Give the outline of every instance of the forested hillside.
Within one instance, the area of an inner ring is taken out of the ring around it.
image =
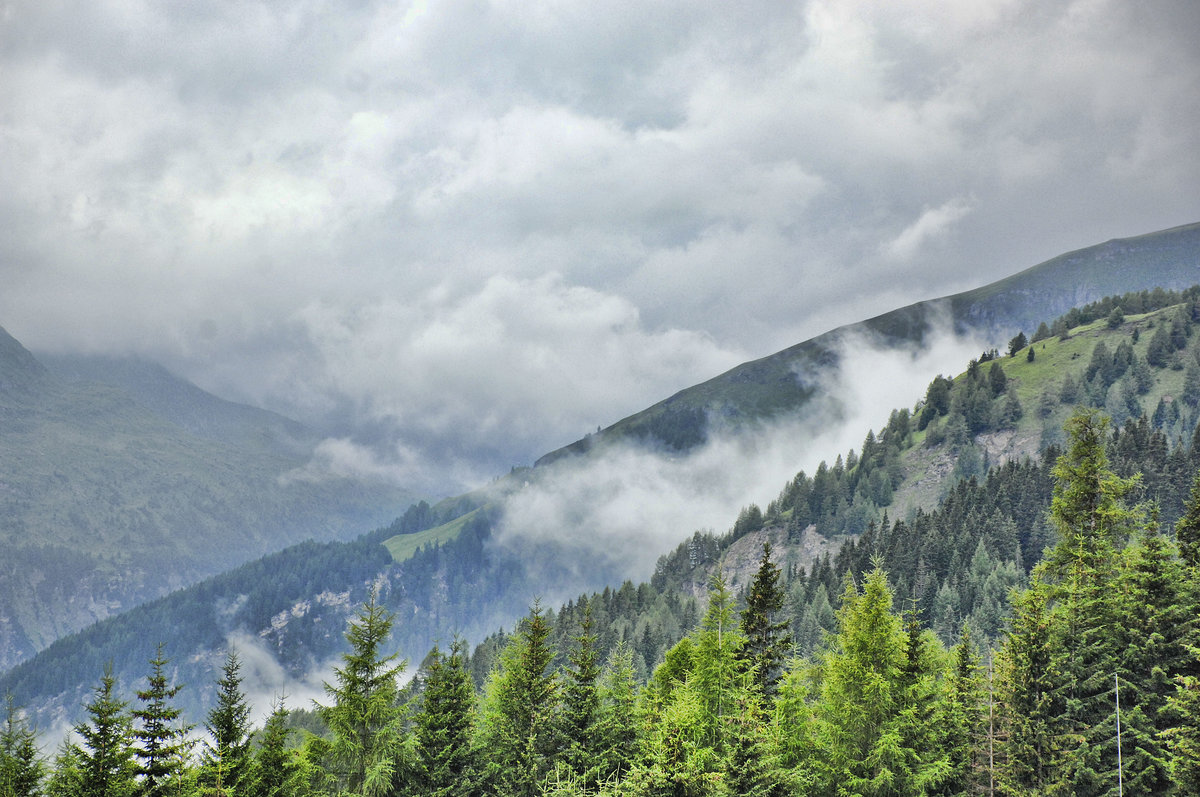
[[[1174,530],[1162,529],[1155,505],[1130,502],[1140,477],[1120,477],[1110,466],[1108,420],[1094,410],[1080,409],[1067,420],[1065,450],[1053,460],[1048,521],[1054,542],[1023,584],[1004,595],[1013,617],[993,643],[981,645],[967,620],[950,646],[928,628],[921,606],[899,599],[882,554],[856,575],[858,561],[902,535],[899,524],[848,553],[830,629],[807,652],[794,643],[787,577],[767,542],[740,601],[719,570],[712,575],[702,616],[691,601],[651,585],[592,597],[555,615],[535,605],[515,632],[468,658],[461,639],[432,649],[407,687],[400,689],[401,662],[388,639],[397,619],[372,590],[345,632],[349,646],[317,706],[291,731],[282,697],[261,730],[252,730],[236,651],[227,654],[216,681],[219,696],[207,714],[208,742],[190,754],[167,661],[160,648],[148,663],[149,684],[132,705],[117,697],[110,669],[101,673],[73,740],[62,744],[51,761],[38,758],[34,734],[11,706],[0,746],[0,784],[15,794],[33,794],[43,779],[49,794],[74,794],[86,784],[173,794],[745,795],[754,794],[964,795],[977,793],[1102,795],[1118,787],[1140,794],[1196,794],[1200,781],[1200,477]],[[614,642],[609,630],[646,611],[679,620],[682,633],[647,680],[641,678],[628,625]],[[827,559],[798,583],[828,589]],[[481,690],[471,676],[484,655],[491,661]],[[664,562],[660,584],[676,569]]]
[[[751,579],[763,541],[773,543],[788,595],[787,618],[798,653],[809,654],[833,628],[846,576],[860,577],[877,563],[888,570],[899,605],[918,609],[923,622],[947,644],[967,619],[981,647],[998,639],[1008,614],[1006,595],[1022,583],[1055,533],[1047,520],[1056,447],[1038,455],[1042,444],[1062,445],[1062,427],[1078,401],[1115,411],[1127,421],[1110,443],[1112,465],[1120,474],[1143,473],[1136,498],[1157,500],[1160,522],[1169,527],[1178,517],[1198,463],[1195,443],[1197,366],[1196,292],[1135,294],[1097,303],[1014,339],[1006,352],[985,351],[961,376],[933,380],[924,403],[894,412],[880,431],[868,434],[862,446],[809,474],[799,473],[765,509],[747,506],[728,534],[697,533],[675,552],[662,558],[650,583],[603,589],[607,574],[595,572],[597,596],[570,602],[552,616],[562,651],[581,607],[592,605],[602,654],[624,640],[637,678],[647,678],[699,618],[712,573],[722,571],[736,596]],[[416,504],[397,522],[351,544],[311,544],[277,554],[61,640],[32,662],[8,672],[0,686],[37,710],[45,723],[62,716],[76,717],[103,662],[112,660],[120,689],[139,679],[159,640],[180,681],[195,685],[180,697],[191,716],[199,716],[213,696],[210,674],[219,664],[228,640],[241,634],[271,652],[294,676],[309,671],[343,649],[342,624],[373,587],[381,605],[399,617],[391,643],[410,659],[458,634],[474,641],[523,614],[537,596],[550,594],[577,579],[569,537],[556,546],[498,544],[493,531],[503,516],[504,490],[537,475],[526,471],[488,491],[432,506]],[[469,659],[480,683],[506,641],[502,635],[485,641]]]
[[[12,667],[63,635],[281,547],[308,539],[352,539],[365,527],[387,520],[413,499],[411,494],[385,482],[345,478],[318,481],[284,477],[306,466],[318,441],[314,433],[277,415],[220,400],[160,370],[108,361],[106,380],[86,378],[97,374],[48,368],[0,328],[0,608],[0,668]],[[141,377],[144,389],[130,393],[115,376]]]

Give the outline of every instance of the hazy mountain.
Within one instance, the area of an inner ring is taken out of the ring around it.
[[[104,661],[112,660],[126,685],[140,677],[157,640],[165,640],[181,680],[198,685],[187,699],[195,712],[203,705],[223,648],[232,641],[256,664],[253,688],[264,693],[312,685],[341,648],[343,623],[372,587],[398,616],[393,641],[405,656],[417,661],[433,642],[461,634],[474,641],[521,615],[539,595],[550,603],[622,580],[566,528],[559,540],[525,539],[501,534],[507,510],[538,474],[520,470],[486,490],[432,506],[417,504],[391,525],[348,543],[309,544],[287,549],[62,639],[0,680],[0,686],[39,708],[47,721],[73,713]],[[1167,442],[1189,440],[1200,415],[1200,290],[1190,289],[1178,304],[1132,305],[1125,320],[1110,326],[1108,303],[1087,308],[1068,336],[1043,339],[1015,353],[971,362],[956,378],[944,380],[945,402],[933,401],[916,414],[898,407],[857,450],[810,474],[798,474],[764,511],[752,506],[734,520],[729,535],[697,534],[654,568],[654,584],[673,583],[691,597],[703,595],[705,574],[719,565],[735,586],[745,583],[763,541],[769,539],[791,572],[811,568],[818,559],[866,533],[886,510],[893,518],[919,518],[937,506],[959,479],[982,478],[992,466],[1036,456],[1045,445],[1061,441],[1061,425],[1076,403],[1100,406],[1120,424],[1143,413],[1153,417],[1139,449],[1155,451],[1164,473],[1147,475],[1147,497],[1158,499],[1166,526],[1178,515],[1198,450],[1180,445],[1168,457]],[[1040,501],[1048,500],[1046,465],[1010,475],[1009,520],[987,514],[972,522],[972,535],[995,525],[1009,537],[1005,562],[1033,565],[1047,541]],[[653,667],[653,653],[671,642],[672,627],[626,630],[643,648],[643,667]],[[940,584],[934,580],[912,595],[931,605]],[[916,592],[921,582],[912,573],[897,572],[897,582]],[[571,463],[545,465],[546,473]],[[987,616],[993,632],[1000,620]],[[860,566],[870,556],[859,551]],[[942,622],[954,634],[954,621]]]
[[[7,333],[0,329],[0,547],[0,666],[9,666],[39,650],[59,636],[209,575],[307,538],[344,540],[394,516],[414,497],[388,483],[346,479],[307,481],[300,475],[317,442],[316,435],[293,422],[267,412],[222,401],[158,368],[144,363],[62,358],[49,369]]]
[[[747,362],[696,386],[690,387],[597,433],[544,456],[537,464],[545,464],[567,454],[581,453],[600,443],[632,438],[654,443],[679,452],[702,443],[711,431],[803,412],[837,412],[821,390],[830,371],[837,368],[844,341],[855,338],[883,348],[909,349],[922,347],[930,336],[949,332],[972,336],[999,346],[1020,331],[1032,334],[1039,323],[1053,319],[1070,309],[1109,296],[1156,288],[1181,289],[1200,282],[1200,222],[1126,239],[1117,239],[1056,257],[998,282],[969,291],[900,308],[864,321],[847,325],[755,361]]]

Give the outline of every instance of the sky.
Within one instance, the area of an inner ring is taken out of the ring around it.
[[[448,492],[508,470],[738,364],[898,306],[982,285],[1072,249],[1200,220],[1200,5],[1191,0],[1098,0],[625,2],[393,1],[0,0],[0,325],[34,351],[133,354],[157,361],[221,396],[278,410],[328,431],[321,462],[331,470],[369,472]]]

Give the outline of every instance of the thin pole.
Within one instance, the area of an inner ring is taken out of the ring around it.
[[[1123,775],[1122,760],[1121,741],[1120,718],[1119,689],[1119,680],[1117,674],[1114,672],[1114,689],[1116,708],[1116,720],[1118,763],[1118,793],[1119,797],[1123,794]]]

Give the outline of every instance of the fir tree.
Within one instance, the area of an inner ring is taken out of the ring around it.
[[[473,752],[470,746],[474,700],[474,691],[466,665],[465,644],[460,640],[455,640],[448,655],[442,653],[436,645],[431,652],[419,709],[414,719],[416,752],[416,774],[421,793],[438,797],[453,797],[468,794],[473,776]]]
[[[569,665],[564,674],[560,715],[560,727],[564,747],[563,758],[568,770],[585,784],[593,784],[599,776],[599,762],[603,743],[598,725],[599,715],[598,681],[600,674],[599,662],[590,604],[585,608],[579,634],[569,655]]]
[[[554,651],[549,639],[551,629],[541,605],[536,603],[502,654],[499,668],[493,671],[486,688],[481,712],[480,747],[485,766],[484,786],[491,793],[533,797],[550,769],[557,739],[554,723],[559,704],[559,685],[551,667]]]
[[[41,783],[45,773],[44,766],[40,760],[36,743],[36,736],[18,710],[11,695],[6,695],[4,724],[0,729],[0,794],[4,797],[36,797],[41,794]]]
[[[127,703],[115,696],[115,679],[110,662],[105,668],[99,686],[94,690],[92,700],[84,706],[89,719],[74,728],[83,741],[78,754],[78,764],[82,785],[79,797],[128,797],[135,793],[137,766],[134,756],[132,719],[127,711]]]
[[[1175,532],[1181,558],[1189,567],[1200,570],[1200,473],[1197,473],[1191,489],[1190,497],[1186,504],[1183,516],[1176,523]]]
[[[209,713],[206,725],[210,738],[202,764],[200,778],[202,793],[216,797],[241,794],[253,791],[253,758],[250,745],[249,706],[241,689],[241,663],[236,651],[231,649],[227,653],[222,669],[222,676],[217,682],[217,703]]]
[[[638,719],[636,715],[637,690],[633,664],[633,653],[625,643],[618,643],[610,655],[600,679],[598,689],[599,704],[598,709],[597,731],[601,742],[599,763],[599,781],[607,782],[627,773],[635,760],[638,742]]]
[[[350,794],[372,797],[388,794],[399,771],[402,755],[404,712],[398,704],[397,678],[407,664],[395,654],[384,655],[382,648],[391,631],[394,616],[377,602],[374,590],[349,626],[345,636],[352,649],[342,656],[343,665],[335,670],[335,684],[325,683],[324,688],[333,705],[317,705],[317,712],[332,733],[329,769],[340,790]]]
[[[783,664],[790,651],[791,641],[787,620],[775,621],[787,597],[780,584],[781,571],[771,560],[771,545],[765,541],[759,568],[751,584],[746,598],[747,604],[741,616],[741,627],[745,642],[740,652],[741,659],[753,667],[755,680],[767,701],[773,699],[778,681],[782,674]]]
[[[287,747],[288,730],[286,724],[288,714],[284,702],[285,698],[281,697],[272,704],[272,711],[258,735],[258,750],[256,756],[257,777],[252,784],[253,788],[245,793],[254,797],[297,797],[301,792],[302,770],[296,760],[296,754]]]
[[[163,653],[163,645],[159,644],[154,658],[150,660],[151,669],[147,689],[136,691],[141,706],[133,711],[133,717],[138,723],[133,735],[137,742],[136,753],[140,778],[138,794],[147,797],[162,797],[176,790],[182,776],[190,743],[186,740],[191,727],[180,724],[181,709],[171,704],[182,686],[170,684],[166,672],[168,662]]]

